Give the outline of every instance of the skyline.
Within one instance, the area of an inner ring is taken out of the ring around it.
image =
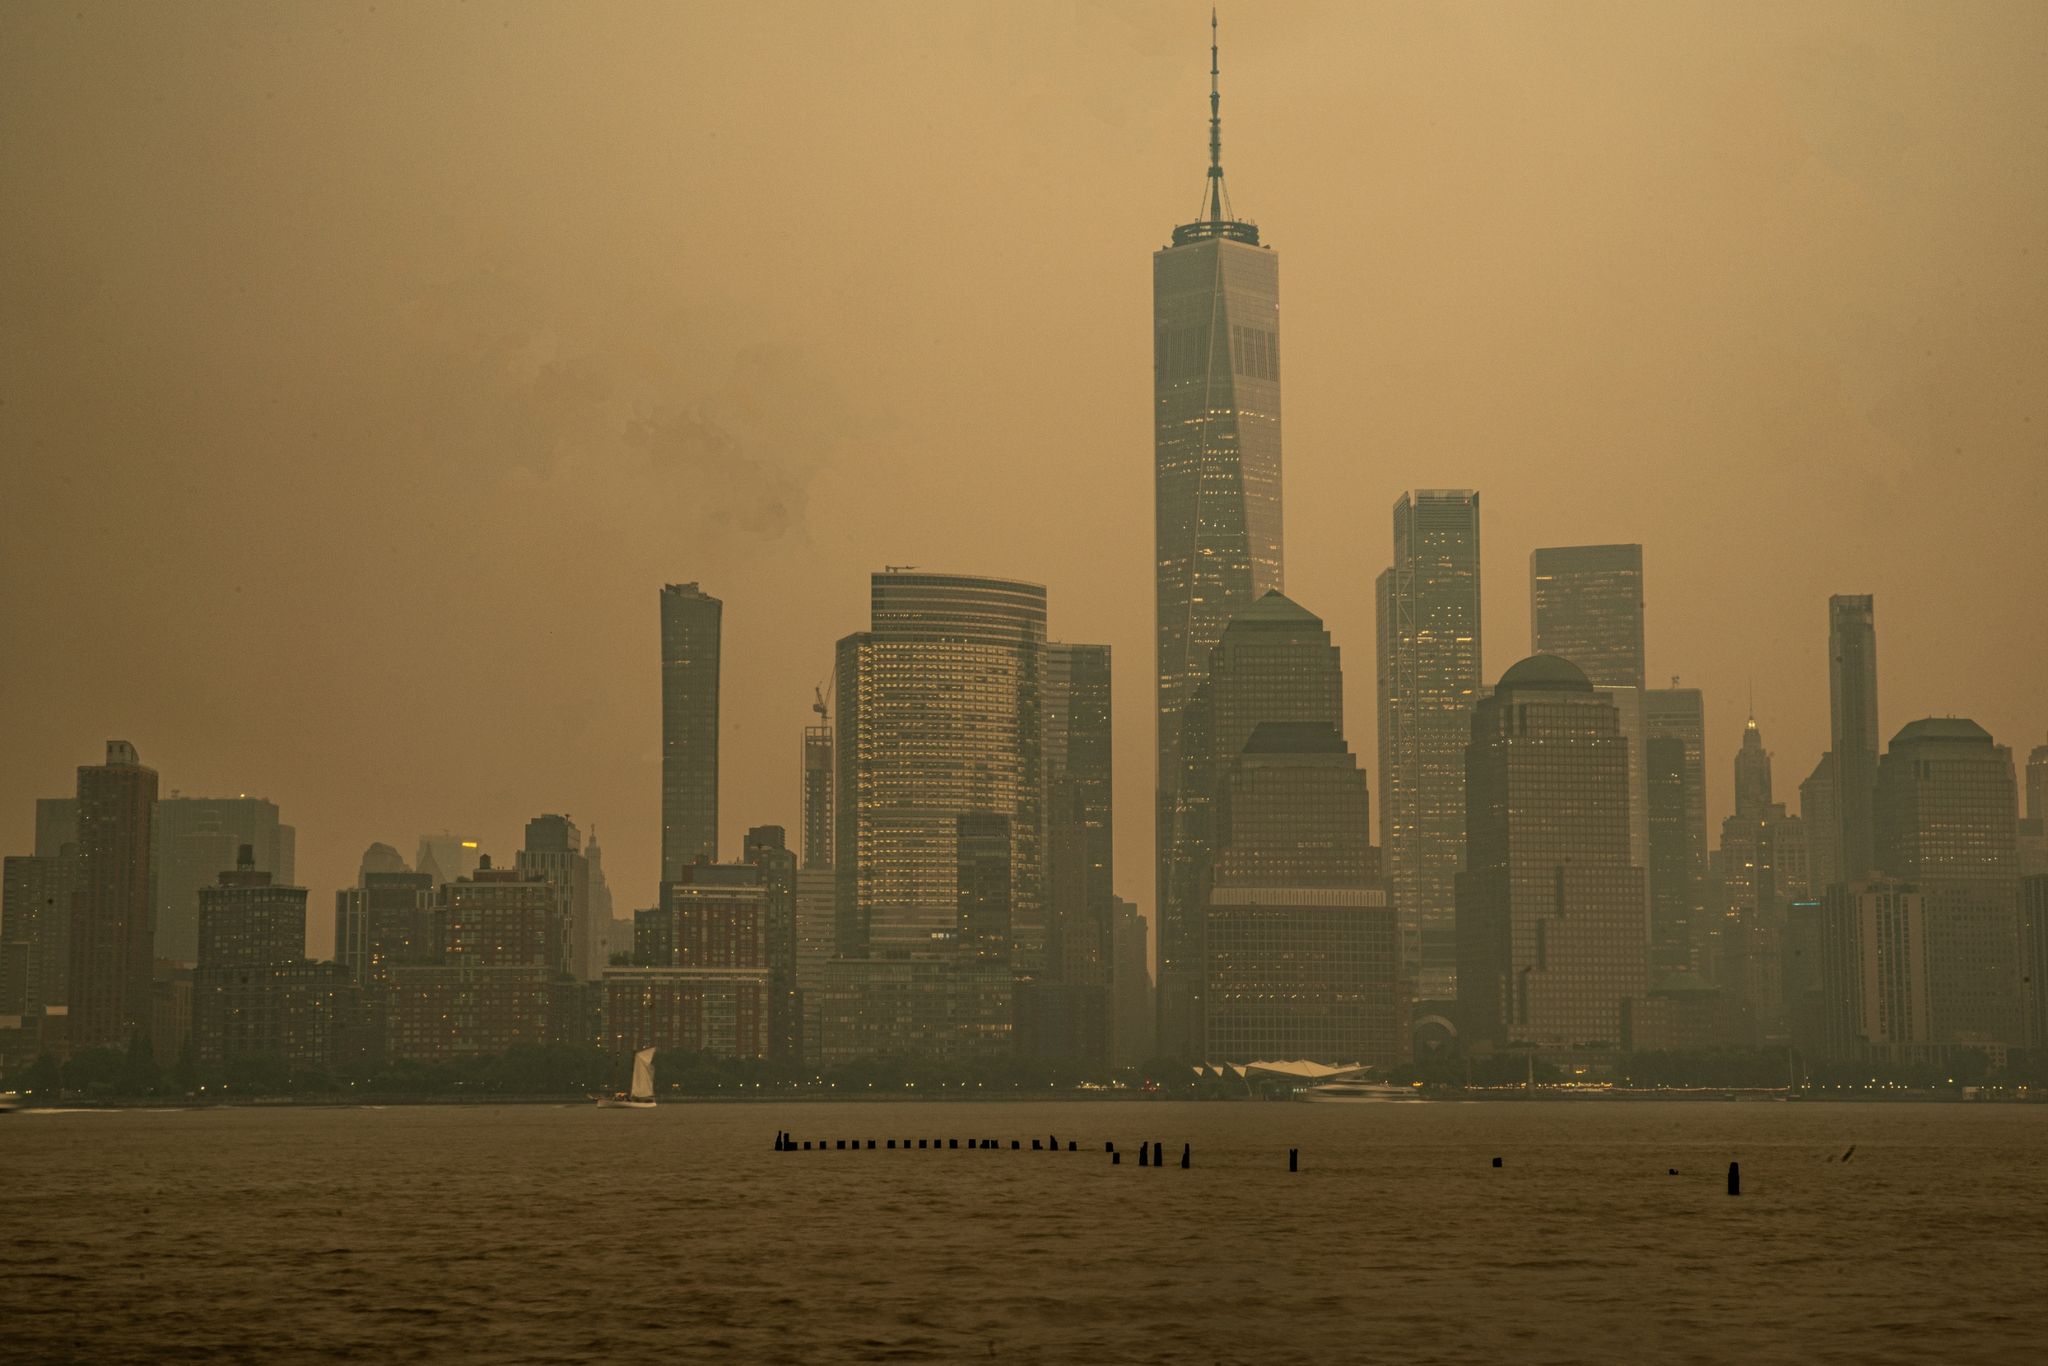
[[[1009,180],[922,185],[918,167],[886,162],[900,190],[958,232],[834,222],[868,275],[830,284],[758,185],[739,196],[753,243],[695,272],[677,265],[708,234],[676,186],[558,164],[557,188],[602,182],[584,217],[512,222],[509,196],[548,166],[472,180],[487,209],[444,200],[424,259],[386,237],[410,217],[326,203],[328,188],[277,175],[312,134],[285,117],[238,162],[223,139],[277,68],[209,69],[204,46],[150,74],[194,119],[179,192],[121,159],[147,150],[147,107],[114,99],[73,60],[7,61],[6,123],[73,117],[118,170],[0,163],[49,214],[4,220],[9,294],[27,300],[5,337],[9,398],[0,415],[14,497],[44,513],[0,542],[0,618],[20,660],[0,684],[0,811],[19,828],[115,735],[135,742],[171,793],[268,796],[301,833],[301,879],[320,903],[376,839],[408,851],[423,832],[469,830],[505,865],[528,817],[551,810],[599,827],[622,906],[649,903],[659,841],[658,660],[651,599],[661,583],[695,580],[728,605],[720,853],[760,823],[798,831],[800,735],[836,638],[862,628],[866,574],[888,560],[1046,584],[1052,637],[1115,648],[1120,894],[1152,916],[1150,786],[1144,259],[1192,209],[1206,146],[1205,36],[1182,6],[1080,18],[1107,53],[990,14],[950,17],[891,83],[939,92],[1028,53],[1059,133],[1127,131],[1132,148],[1068,167],[1091,215],[1049,232],[1027,220]],[[1391,558],[1386,511],[1406,489],[1463,486],[1484,493],[1485,683],[1528,651],[1527,556],[1537,546],[1643,542],[1649,681],[1704,689],[1710,825],[1721,821],[1750,677],[1786,796],[1827,743],[1826,598],[1874,593],[1882,631],[1880,745],[1918,716],[1968,715],[2021,755],[2040,739],[2048,640],[1996,627],[2039,615],[2024,532],[2048,495],[2021,343],[2048,315],[2040,274],[2018,258],[2048,199],[1991,156],[2037,165],[2041,122],[1987,128],[2008,46],[1935,14],[1863,16],[1833,64],[1788,59],[1815,14],[1757,20],[1791,45],[1744,63],[1710,42],[1685,77],[1731,99],[1746,72],[1798,119],[1795,72],[1948,72],[1947,108],[1857,106],[1847,125],[1746,147],[1722,125],[1691,127],[1633,49],[1496,125],[1437,92],[1428,75],[1556,69],[1589,8],[1544,24],[1492,15],[1494,52],[1454,51],[1445,11],[1223,15],[1231,190],[1288,262],[1288,589],[1362,665],[1373,644],[1373,579]],[[956,130],[875,94],[837,133],[797,114],[711,124],[749,148],[692,164],[716,187],[805,138],[830,186],[834,157],[886,130],[972,142],[1039,102],[985,85]],[[1659,252],[1591,282],[1620,238],[1713,207],[1704,188],[1659,214],[1600,194],[1684,194],[1681,171],[1719,158],[1780,192],[1686,225],[1727,252],[1714,270]],[[630,25],[602,15],[563,31],[620,59],[621,87],[579,115],[640,162],[688,161],[677,118],[648,118],[655,57],[617,52]],[[1427,213],[1477,189],[1486,155],[1530,166],[1519,146],[1547,127],[1570,152],[1561,182],[1611,215],[1597,224],[1525,183],[1494,184],[1495,224]],[[788,21],[781,58],[888,67],[907,12]],[[1617,311],[1630,293],[1663,301],[1506,365],[1487,330],[1520,310]],[[1738,262],[1748,229],[1802,207],[1816,211],[1782,241],[1815,313],[1792,311]],[[1304,170],[1295,144],[1334,107],[1364,126],[1365,191]],[[555,26],[543,11],[508,11],[521,21],[446,58],[455,89]],[[1008,515],[914,520],[966,447],[990,453],[971,500]],[[971,307],[916,285],[983,266],[993,223],[1022,262]],[[289,13],[274,20],[331,61],[380,22],[436,31],[437,15],[335,15],[332,40]],[[936,338],[913,367],[844,352],[874,309],[893,327]],[[234,186],[264,225],[260,252],[190,257],[196,239],[235,242],[214,202]],[[454,132],[415,155],[336,167],[392,191],[459,147]],[[117,214],[58,240],[121,177],[156,232],[123,242]],[[1337,60],[1308,41],[1322,27],[1363,33],[1355,91],[1332,105]],[[1658,376],[1629,324],[1681,334],[1696,370]],[[645,272],[597,280],[576,228],[610,235]],[[1052,382],[1091,416],[1048,443],[1038,395]],[[72,22],[41,10],[2,17],[19,53]],[[204,37],[172,15],[133,15],[117,27],[148,61],[146,33]],[[1693,135],[1696,157],[1644,179],[1655,131]],[[346,93],[330,79],[266,91],[301,116]],[[1078,326],[1044,279],[1068,281],[1119,326]],[[1984,181],[1974,215],[1952,215],[1926,177]],[[1857,464],[1767,469],[1809,439]],[[311,302],[340,327],[311,346],[287,320]],[[1900,256],[1886,291],[1849,289],[1891,246]],[[323,270],[369,288],[371,307],[318,293]],[[2002,320],[1971,376],[1952,345]],[[730,14],[736,67],[768,19]],[[982,51],[983,66],[923,65],[944,42]],[[1353,718],[1361,769],[1377,774],[1374,736]],[[702,330],[677,311],[719,291]],[[1767,337],[1751,373],[1726,349]],[[1721,455],[1718,480],[1686,465],[1705,449]],[[1629,96],[1665,121],[1620,120]],[[1575,110],[1604,131],[1557,134]]]

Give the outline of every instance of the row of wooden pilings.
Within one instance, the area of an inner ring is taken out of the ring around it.
[[[773,1148],[780,1152],[809,1151],[890,1150],[999,1150],[1003,1144],[998,1139],[934,1139],[874,1140],[796,1140],[787,1131],[777,1131]],[[1155,1142],[1137,1144],[1138,1167],[1165,1167],[1163,1143]],[[1730,1161],[1727,1176],[1727,1193],[1731,1196],[1740,1195],[1740,1163]],[[1062,1151],[1056,1135],[1044,1140],[1030,1139],[1030,1151]],[[1105,1142],[1104,1149],[1111,1157],[1113,1166],[1122,1164],[1122,1154],[1113,1142]],[[1300,1148],[1288,1149],[1288,1171],[1299,1172]],[[1183,1169],[1191,1168],[1191,1144],[1184,1143],[1179,1165]],[[1007,1146],[1013,1151],[1022,1151],[1024,1140],[1010,1139]],[[1064,1151],[1079,1152],[1078,1142],[1069,1140]],[[1496,1169],[1504,1167],[1503,1159],[1495,1156],[1490,1164]]]

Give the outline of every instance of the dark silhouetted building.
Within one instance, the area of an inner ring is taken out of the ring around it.
[[[1343,697],[1341,655],[1319,618],[1276,590],[1238,613],[1223,632],[1182,719],[1182,773],[1176,791],[1175,848],[1168,853],[1173,879],[1163,890],[1157,992],[1160,1021],[1158,1047],[1165,1053],[1198,1060],[1207,1046],[1201,992],[1207,971],[1206,928],[1208,883],[1215,853],[1214,803],[1225,774],[1260,722],[1313,720],[1342,731]]]
[[[1120,898],[1116,900],[1112,933],[1111,1008],[1112,1061],[1119,1067],[1135,1067],[1155,1056],[1156,1012],[1150,967],[1153,957],[1150,945],[1147,918],[1131,903]]]
[[[1698,944],[1706,930],[1707,807],[1704,756],[1705,719],[1701,691],[1681,688],[1673,686],[1644,693],[1645,756],[1651,914],[1651,963],[1654,973],[1699,972],[1703,966]]]
[[[1482,678],[1479,494],[1472,490],[1423,490],[1404,494],[1393,506],[1393,563],[1377,580],[1377,609],[1380,832],[1387,880],[1400,927],[1403,969],[1417,1000],[1444,1003],[1456,998],[1455,878],[1464,851],[1464,754]]]
[[[52,856],[9,856],[4,859],[4,873],[0,873],[0,1016],[41,1016],[51,1007],[65,1007],[69,991],[71,921],[80,872],[80,860],[76,844],[65,844]]]
[[[580,998],[568,973],[569,935],[558,890],[539,875],[491,867],[486,856],[471,877],[440,886],[435,904],[438,951],[434,964],[391,966],[386,996],[385,1049],[393,1058],[432,1062],[454,1057],[500,1054],[517,1045],[551,1043],[577,1033]]]
[[[362,1060],[368,1050],[360,984],[342,963],[309,961],[305,955],[307,893],[304,888],[277,884],[269,872],[256,868],[253,847],[242,845],[234,869],[217,872],[215,885],[197,891],[197,963],[189,978],[189,1014],[194,1057],[203,1075],[232,1074],[236,1064],[258,1059],[280,1063],[293,1072],[328,1069]],[[182,984],[175,976],[165,983],[174,1001]]]
[[[683,868],[700,859],[716,860],[718,850],[720,674],[722,603],[692,583],[665,585],[660,596],[662,679],[662,881],[675,881]]]
[[[793,1061],[801,1057],[801,1001],[797,980],[798,939],[797,891],[800,872],[796,853],[788,848],[783,827],[770,825],[750,828],[744,843],[743,861],[759,867],[766,896],[763,927],[764,963],[770,971],[770,995],[768,1003],[768,1052],[772,1056]]]
[[[440,934],[434,884],[429,874],[406,871],[372,871],[366,861],[357,886],[336,891],[335,955],[357,981],[366,985],[387,984],[394,966],[430,966],[440,959]]]
[[[1830,886],[1822,899],[1820,945],[1821,1057],[1836,1063],[1913,1062],[1934,1039],[1930,990],[1929,924],[1924,897],[1912,883],[1873,876]]]
[[[151,1031],[154,922],[153,878],[150,859],[158,774],[141,765],[134,746],[126,741],[108,741],[105,765],[78,768],[78,839],[80,859],[71,930],[67,1036],[72,1050],[127,1046],[134,1039],[147,1039]]]
[[[2018,899],[2019,909],[2021,997],[2026,1045],[2038,1055],[2048,1051],[2048,873],[2027,875],[2021,879]]]
[[[1218,794],[1216,854],[1207,896],[1206,977],[1203,995],[1207,1061],[1236,1063],[1280,1059],[1392,1064],[1405,1058],[1405,1002],[1399,998],[1396,926],[1371,848],[1367,782],[1339,731],[1325,720],[1260,723],[1233,759]]]
[[[187,797],[176,794],[161,798],[155,807],[152,858],[156,882],[156,926],[155,953],[158,958],[185,963],[197,961],[198,894],[213,885],[219,871],[236,866],[239,849],[246,844],[253,850],[256,869],[270,873],[280,885],[295,882],[295,828],[281,821],[278,807],[267,799],[246,797]]]
[[[581,980],[591,980],[600,974],[605,964],[602,948],[609,935],[609,912],[601,925],[594,919],[590,891],[590,867],[578,827],[565,815],[548,814],[532,818],[525,827],[524,843],[516,858],[519,871],[538,876],[556,888],[569,941],[567,961],[569,974]]]
[[[1895,735],[1878,769],[1874,808],[1876,854],[1884,874],[1916,884],[1925,902],[1930,1007],[1935,1042],[1957,1044],[2002,1044],[2018,1040],[2016,789],[2011,753],[1974,722],[1959,718],[1928,718],[1908,724]]]
[[[1574,664],[1554,656],[1536,655],[1511,667],[1475,709],[1467,761],[1466,867],[1458,879],[1459,1007],[1465,1038],[1476,1043],[1566,1049],[1621,1046],[1631,1005],[1647,992],[1643,870],[1630,864],[1627,742],[1615,707]]]
[[[1838,880],[1860,879],[1881,865],[1874,848],[1873,798],[1879,760],[1878,688],[1873,596],[1867,595],[1836,595],[1829,599],[1830,654],[1831,749],[1835,786],[1834,810],[1836,829],[1830,864]]]

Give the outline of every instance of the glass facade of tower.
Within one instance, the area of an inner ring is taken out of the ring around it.
[[[1532,649],[1537,653],[1558,655],[1579,666],[1596,686],[1645,688],[1643,566],[1640,544],[1540,548],[1531,555]]]
[[[1343,712],[1341,656],[1320,619],[1275,590],[1236,615],[1220,637],[1182,719],[1185,741],[1175,797],[1176,810],[1161,896],[1158,994],[1161,1050],[1197,1057],[1204,1045],[1201,1012],[1203,905],[1214,851],[1213,806],[1222,778],[1260,723],[1272,721],[1319,722],[1342,730]]]
[[[141,765],[133,746],[124,741],[109,741],[106,765],[78,768],[78,878],[70,936],[69,1039],[72,1048],[127,1047],[132,1039],[151,1035],[154,911],[151,855],[153,816],[158,790],[157,772]]]
[[[1038,971],[1045,954],[1043,696],[1046,665],[1045,590],[1037,585],[977,577],[888,572],[872,580],[872,630],[840,640],[837,651],[835,865],[838,881],[837,947],[843,955],[882,958],[932,950],[957,938],[962,864],[961,817],[972,814],[1006,817],[1009,843],[1009,953],[1019,971]]]
[[[1404,968],[1418,1000],[1448,1002],[1456,995],[1455,875],[1462,865],[1464,833],[1464,754],[1481,679],[1480,529],[1478,492],[1470,490],[1419,490],[1403,495],[1393,508],[1393,563],[1377,580],[1378,705],[1381,846],[1391,895],[1400,920]]]
[[[1185,871],[1174,868],[1175,850],[1189,847],[1181,790],[1187,709],[1230,618],[1283,583],[1283,545],[1277,257],[1249,224],[1215,220],[1176,228],[1173,244],[1154,253],[1155,578],[1157,697],[1157,893],[1161,906],[1161,1010],[1173,1009],[1166,986],[1168,898]]]
[[[828,868],[832,865],[834,753],[832,729],[828,722],[805,727],[803,732],[801,782],[803,850],[801,866],[811,869]]]
[[[717,858],[719,774],[719,697],[722,602],[692,583],[665,586],[661,593],[662,702],[662,881],[676,881],[691,862]]]

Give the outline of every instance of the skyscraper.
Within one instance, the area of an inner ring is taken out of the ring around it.
[[[837,792],[835,849],[841,954],[882,958],[932,950],[957,934],[962,815],[1006,817],[1010,844],[1009,935],[1013,964],[1027,974],[1043,969],[1046,935],[1043,900],[1045,592],[1042,586],[1000,579],[891,570],[872,576],[870,630],[837,642]]]
[[[1822,904],[1820,966],[1823,1056],[1838,1062],[1902,1062],[1912,1060],[1914,1047],[1932,1041],[1926,901],[1913,884],[1883,877],[1870,877],[1829,887]]]
[[[1647,949],[1643,932],[1644,871],[1630,863],[1627,747],[1615,707],[1575,664],[1539,654],[1512,666],[1474,710],[1467,762],[1466,861],[1457,883],[1458,1003],[1467,1041],[1558,1048],[1624,1044],[1630,1003],[1646,995]]]
[[[1808,894],[1804,824],[1774,800],[1771,759],[1753,715],[1746,721],[1742,741],[1733,763],[1735,810],[1723,821],[1721,848],[1721,892],[1724,903],[1713,950],[1717,977],[1743,1009],[1750,1039],[1758,1043],[1778,1036],[1784,1021],[1784,946],[1790,902]]]
[[[1869,595],[1836,595],[1829,599],[1830,651],[1831,747],[1835,780],[1835,830],[1832,866],[1838,879],[1859,879],[1879,866],[1873,847],[1872,799],[1879,760],[1879,731],[1874,599]]]
[[[0,865],[0,1015],[42,1016],[50,1007],[64,1007],[68,996],[70,968],[69,953],[74,898],[79,880],[80,860],[76,843],[65,843],[51,856],[7,856]]]
[[[720,649],[723,603],[691,583],[666,585],[661,591],[662,725],[662,881],[675,881],[682,868],[699,859],[716,859],[718,846]]]
[[[1320,618],[1275,590],[1235,616],[1220,637],[1183,718],[1185,741],[1177,795],[1176,844],[1166,862],[1172,877],[1162,892],[1157,1000],[1160,1017],[1158,1048],[1175,1056],[1200,1057],[1205,1045],[1200,996],[1207,957],[1203,945],[1207,882],[1214,853],[1213,804],[1224,775],[1260,723],[1268,721],[1317,721],[1341,731],[1343,720],[1342,660]]]
[[[2018,1041],[2016,789],[2011,753],[1974,722],[1960,718],[1928,718],[1908,724],[1895,735],[1878,768],[1873,803],[1875,851],[1883,873],[1916,884],[1925,902],[1930,1007],[1934,1040],[1946,1043],[2010,1043]]]
[[[215,886],[219,872],[236,867],[240,846],[251,846],[256,869],[271,874],[280,886],[295,882],[295,828],[281,821],[278,806],[267,799],[247,797],[187,797],[175,794],[160,799],[155,807],[152,857],[156,886],[156,958],[188,963],[197,961],[198,892]]]
[[[1393,508],[1393,563],[1377,580],[1379,827],[1385,870],[1400,929],[1402,962],[1418,1001],[1450,1002],[1456,996],[1455,876],[1464,856],[1464,753],[1482,677],[1479,494],[1472,490],[1424,490],[1403,494]]]
[[[1648,813],[1652,967],[1662,971],[1699,970],[1698,939],[1704,928],[1707,851],[1707,817],[1704,751],[1704,705],[1701,690],[1678,687],[1674,678],[1672,688],[1648,690],[1644,695],[1646,789]]]
[[[1114,908],[1113,809],[1110,646],[1054,643],[1049,645],[1045,715],[1045,764],[1048,777],[1047,883],[1050,915],[1048,975],[1061,982],[1099,986],[1107,984]]]
[[[547,814],[530,819],[525,828],[523,845],[516,858],[516,867],[520,872],[543,879],[557,889],[563,926],[568,938],[566,963],[568,973],[584,981],[599,977],[605,964],[597,949],[608,936],[608,923],[600,927],[594,920],[590,900],[590,865],[584,854],[581,834],[575,823],[565,815]]]
[[[69,1036],[71,1048],[126,1047],[133,1037],[148,1038],[152,1023],[152,984],[155,906],[152,899],[151,838],[158,783],[156,772],[141,765],[135,747],[126,741],[108,741],[105,765],[78,768],[78,826],[80,858],[70,941]]]
[[[796,853],[788,848],[783,826],[768,825],[749,828],[743,844],[743,861],[759,868],[765,893],[763,931],[764,964],[770,973],[767,1027],[769,1056],[795,1061],[800,1056],[801,1024],[797,979],[798,934],[797,905],[799,871]]]
[[[1395,927],[1371,843],[1367,783],[1340,731],[1327,721],[1260,722],[1230,763],[1218,790],[1215,862],[1205,904],[1204,1059],[1242,1063],[1273,1057],[1392,1064],[1406,1056]]]
[[[807,869],[830,868],[832,864],[833,814],[833,733],[822,700],[816,706],[820,722],[804,728],[801,749],[802,866]]]
[[[1836,811],[1837,787],[1833,752],[1823,752],[1809,776],[1799,785],[1800,813],[1809,834],[1810,875],[1816,899],[1832,885],[1844,879],[1836,860],[1838,856],[1839,824]]]
[[[1575,663],[1596,686],[1645,688],[1643,565],[1640,544],[1537,548],[1531,555],[1532,648],[1536,653],[1556,655]]]
[[[1533,651],[1568,659],[1613,700],[1629,750],[1631,860],[1637,867],[1649,868],[1647,725],[1645,719],[1644,590],[1640,544],[1539,548],[1531,554],[1531,630]]]
[[[1164,931],[1169,890],[1185,872],[1174,868],[1175,851],[1190,846],[1181,799],[1185,749],[1184,716],[1227,622],[1263,594],[1283,587],[1283,547],[1277,258],[1252,223],[1233,216],[1221,164],[1220,98],[1212,16],[1212,79],[1208,174],[1201,216],[1172,230],[1172,242],[1153,257],[1157,724],[1157,893]],[[1170,1001],[1162,967],[1161,1010],[1178,1010]]]

